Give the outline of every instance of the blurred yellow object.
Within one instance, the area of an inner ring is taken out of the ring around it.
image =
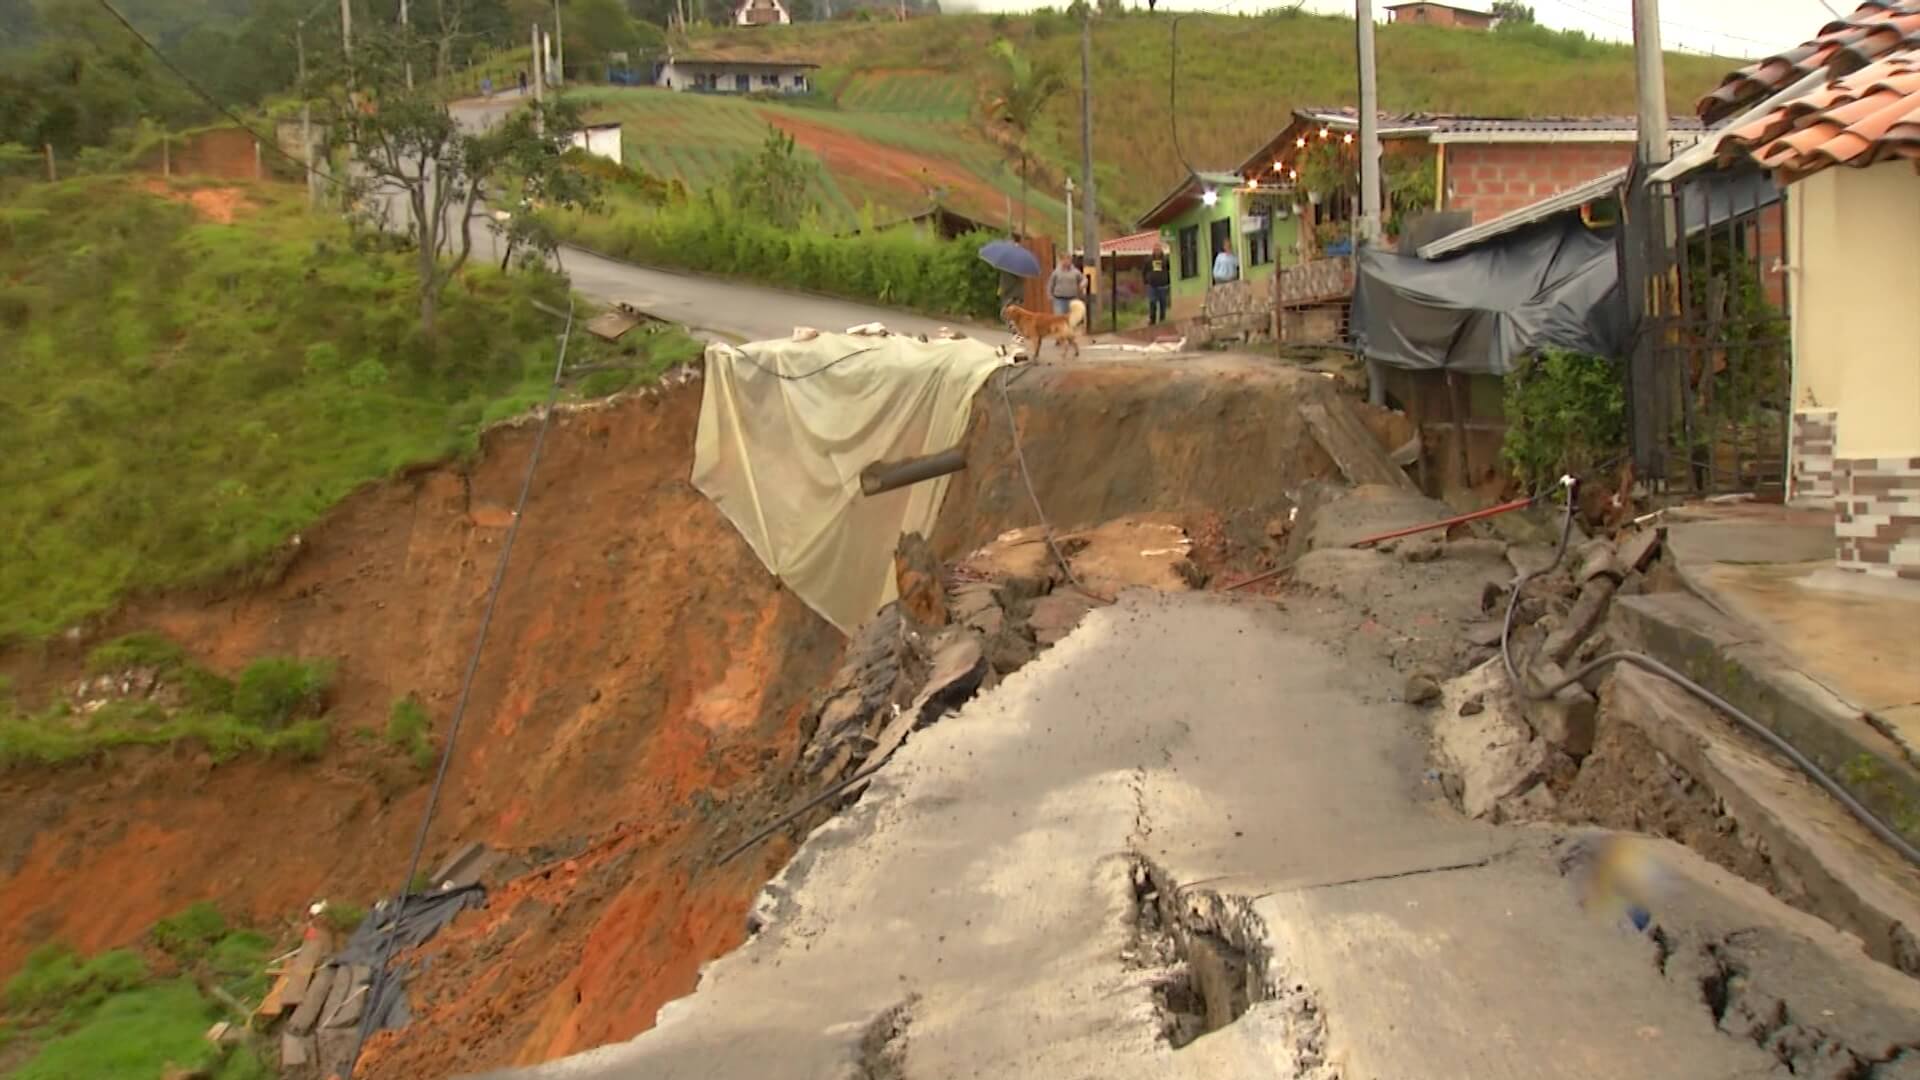
[[[1560,860],[1562,872],[1574,879],[1584,908],[1609,917],[1624,916],[1637,929],[1643,930],[1649,925],[1664,873],[1652,844],[1636,838],[1609,834],[1583,838],[1575,842]]]

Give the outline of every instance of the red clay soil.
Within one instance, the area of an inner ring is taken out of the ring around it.
[[[842,639],[769,576],[721,515],[686,482],[701,393],[696,384],[555,420],[427,852],[433,862],[467,840],[480,840],[538,866],[429,945],[444,956],[414,990],[424,1021],[378,1047],[365,1076],[430,1076],[556,1056],[639,1033],[663,1001],[691,990],[700,964],[739,942],[750,900],[785,854],[775,843],[717,873],[704,867],[791,797],[761,778],[785,776],[807,699],[835,665]],[[162,630],[209,667],[230,674],[265,653],[337,659],[333,749],[318,763],[239,761],[217,766],[191,749],[118,753],[98,765],[0,776],[0,978],[48,939],[92,951],[133,941],[158,919],[204,899],[257,926],[282,924],[319,896],[361,905],[397,887],[425,800],[425,778],[395,751],[353,729],[381,730],[393,700],[416,693],[443,733],[531,442],[532,428],[496,430],[476,463],[428,468],[357,492],[305,536],[277,582],[223,593],[136,601],[91,640],[144,628]],[[39,703],[77,677],[85,643],[0,656],[25,701]]]
[[[899,193],[899,205],[924,207],[933,204],[935,192],[945,189],[945,205],[982,221],[998,221],[1007,211],[1007,196],[974,174],[952,163],[874,142],[834,127],[818,124],[785,113],[762,112],[768,122],[791,135],[798,144],[818,156],[832,175],[850,179],[860,186]]]

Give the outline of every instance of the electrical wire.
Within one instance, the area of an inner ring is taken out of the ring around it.
[[[276,139],[265,137],[232,109],[215,98],[169,58],[109,0],[96,0],[100,5],[199,98],[254,138],[257,144],[268,147],[275,153],[308,173],[335,185],[344,187],[343,182],[319,170],[283,149]]]
[[[570,299],[550,387],[516,504],[487,594],[475,640],[448,727],[444,745],[388,929],[383,939],[367,995],[369,1005],[356,1031],[355,1044],[346,1069],[346,1079],[350,1080],[365,1042],[377,1020],[377,1011],[370,1005],[379,1000],[382,984],[391,976],[388,970],[394,938],[398,934],[428,839],[430,828],[453,757],[505,578],[562,385],[566,357],[574,322],[574,304]]]
[[[1580,481],[1570,476],[1562,479],[1567,499],[1566,515],[1552,563],[1518,577],[1508,600],[1500,640],[1503,663],[1515,692],[1535,701],[1550,699],[1562,689],[1581,682],[1593,673],[1617,663],[1626,663],[1666,678],[1697,699],[1729,717],[1741,727],[1792,762],[1804,774],[1839,803],[1866,828],[1913,865],[1920,866],[1920,851],[1790,742],[1731,703],[1665,663],[1643,654],[1621,650],[1601,655],[1555,684],[1536,689],[1521,677],[1512,655],[1511,636],[1519,599],[1528,583],[1553,571],[1564,559],[1572,532]]]
[[[1013,446],[1023,481],[1042,531],[1042,536],[1068,582],[1081,591],[1086,592],[1075,576],[1066,558],[1054,539],[1053,531],[1035,490],[1024,451],[1017,421],[1011,405],[1007,387],[1010,378],[1009,369],[1004,369],[997,380]]]

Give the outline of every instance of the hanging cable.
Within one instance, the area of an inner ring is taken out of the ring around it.
[[[1661,661],[1639,653],[1618,650],[1600,656],[1553,685],[1535,689],[1521,676],[1512,654],[1511,637],[1519,599],[1526,585],[1556,569],[1565,558],[1573,527],[1580,481],[1568,475],[1560,481],[1566,493],[1567,507],[1560,537],[1552,563],[1517,578],[1508,602],[1502,625],[1500,644],[1503,663],[1515,693],[1536,701],[1550,699],[1562,689],[1576,684],[1605,667],[1624,662],[1666,678],[1697,699],[1733,719],[1741,727],[1792,762],[1802,772],[1837,801],[1866,828],[1911,863],[1920,867],[1920,851],[1791,743],[1714,692]]]
[[[997,380],[1011,438],[1022,479],[1041,529],[1044,540],[1067,581],[1082,592],[1086,592],[1075,576],[1066,558],[1054,539],[1053,530],[1048,521],[1033,484],[1024,451],[1017,421],[1012,408],[1007,388],[1011,369],[1003,369]]]
[[[306,162],[288,152],[274,139],[268,138],[257,131],[232,109],[216,99],[170,59],[109,0],[98,0],[99,4],[191,91],[203,101],[254,138],[257,144],[268,147],[276,154],[307,172],[337,186],[344,186],[342,182],[324,172],[314,169]]]
[[[394,938],[398,934],[428,839],[430,827],[444,787],[509,564],[560,392],[574,316],[574,304],[570,298],[549,390],[515,507],[487,594],[474,644],[463,677],[437,768],[386,934],[382,938],[378,958],[367,993],[368,1006],[356,1031],[354,1047],[346,1069],[346,1079],[350,1080],[367,1037],[380,1012],[372,1006],[381,999],[382,984],[391,976],[388,970]]]

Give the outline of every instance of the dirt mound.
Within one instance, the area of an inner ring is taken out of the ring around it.
[[[242,189],[235,187],[198,187],[187,189],[176,187],[158,179],[145,181],[140,187],[159,197],[191,206],[202,218],[222,224],[231,224],[239,217],[257,208]]]
[[[772,579],[717,511],[686,482],[701,391],[694,385],[555,420],[428,849],[430,860],[471,839],[544,863],[543,853],[574,853],[509,886],[479,919],[514,922],[517,947],[469,964],[470,987],[435,986],[422,1011],[494,1021],[419,1025],[373,1075],[424,1075],[406,1061],[434,1061],[430,1074],[561,1054],[632,1034],[648,1025],[657,1004],[690,988],[700,963],[735,943],[766,866],[745,858],[722,875],[695,871],[720,823],[760,813],[743,805],[758,773],[798,742],[794,724],[841,649],[840,637]],[[134,604],[104,634],[161,629],[209,667],[227,673],[268,652],[339,660],[334,746],[322,762],[305,765],[243,761],[217,767],[192,751],[123,752],[92,768],[0,775],[0,973],[13,971],[33,945],[62,939],[87,952],[123,943],[195,900],[210,899],[236,917],[269,925],[298,912],[316,895],[361,904],[396,888],[425,798],[425,775],[376,736],[394,700],[415,693],[443,733],[534,432],[498,428],[472,465],[428,468],[355,494],[306,535],[278,582],[225,594],[163,597]],[[79,676],[82,646],[62,644],[39,656],[18,653],[3,662],[27,702],[42,700]],[[478,1018],[457,1006],[460,994],[479,1000]],[[453,940],[482,933],[460,923]]]

